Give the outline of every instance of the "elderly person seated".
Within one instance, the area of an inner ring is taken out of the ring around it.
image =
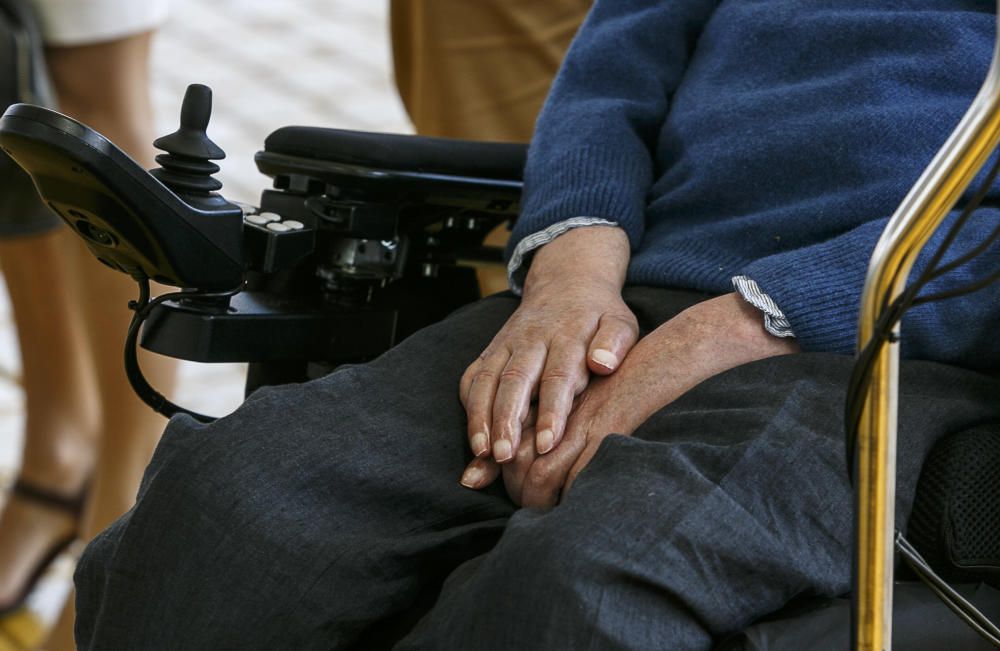
[[[308,648],[491,649],[702,649],[803,594],[837,595],[849,590],[852,520],[842,415],[861,289],[870,253],[893,210],[970,102],[985,73],[993,46],[995,15],[983,0],[839,0],[807,4],[772,0],[598,0],[571,48],[540,118],[527,165],[523,211],[511,240],[511,293],[485,299],[420,332],[370,364],[347,367],[307,384],[261,389],[231,416],[205,427],[184,416],[173,419],[148,470],[135,508],[90,545],[78,569],[78,640],[82,649]],[[998,324],[1000,289],[921,306],[908,315],[903,331],[898,517],[905,524],[922,458],[938,436],[1000,415],[999,383],[973,369],[995,368],[1000,352],[987,334]],[[979,243],[997,216],[993,207],[981,209],[953,246],[956,256]],[[936,290],[963,284],[999,262],[995,249],[932,286]]]

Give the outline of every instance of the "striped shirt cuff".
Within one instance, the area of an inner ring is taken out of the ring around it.
[[[530,255],[537,249],[549,243],[561,235],[575,228],[598,225],[603,226],[617,226],[616,222],[596,217],[575,217],[554,224],[541,231],[536,232],[526,237],[519,242],[512,253],[507,269],[509,286],[512,292],[520,296],[527,273],[527,263],[530,259]]]
[[[764,314],[764,327],[767,332],[778,337],[796,337],[789,321],[770,296],[763,292],[755,281],[745,276],[736,276],[731,279],[734,288],[745,300]]]

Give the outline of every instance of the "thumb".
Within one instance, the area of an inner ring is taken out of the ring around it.
[[[588,350],[587,365],[591,372],[600,375],[608,375],[614,372],[628,353],[638,340],[638,326],[635,316],[628,310],[623,312],[605,313],[600,319],[597,331],[592,339]]]

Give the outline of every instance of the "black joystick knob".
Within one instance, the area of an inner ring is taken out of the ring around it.
[[[225,152],[208,137],[207,130],[212,108],[212,91],[207,85],[193,84],[188,86],[182,103],[180,129],[174,133],[154,140],[154,146],[167,153],[157,155],[155,160],[162,166],[149,172],[156,178],[173,191],[180,194],[207,194],[222,189],[222,183],[212,176],[220,170],[219,166],[209,161],[225,158]]]

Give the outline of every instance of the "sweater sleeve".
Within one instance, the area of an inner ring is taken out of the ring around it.
[[[742,273],[751,278],[781,307],[803,350],[851,354],[855,352],[861,296],[871,255],[889,218],[870,221],[826,241],[760,259],[743,268]],[[1000,347],[982,345],[1000,325],[1000,284],[994,284],[973,294],[915,306],[904,315],[901,325],[903,358],[933,360],[975,368],[996,367],[1000,362]],[[994,245],[982,255],[932,282],[920,294],[925,296],[962,287],[1000,269],[1000,246]],[[944,256],[944,264],[970,251],[985,239],[1000,220],[1000,208],[979,209]],[[945,221],[919,256],[910,277],[912,283],[925,268],[955,218],[954,213]]]
[[[669,100],[679,83],[699,33],[718,2],[714,0],[597,0],[570,48],[539,118],[527,162],[521,215],[516,224],[508,248],[509,256],[524,238],[570,218],[585,216],[608,220],[623,227],[634,250],[643,237],[645,200],[653,180],[655,143],[667,112]]]

